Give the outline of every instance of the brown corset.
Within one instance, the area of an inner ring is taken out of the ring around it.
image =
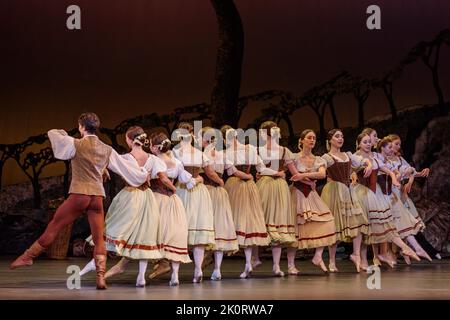
[[[152,191],[158,193],[169,196],[171,196],[175,193],[173,191],[165,186],[160,179],[151,179],[151,183],[150,187]],[[172,182],[174,181],[172,180],[171,180]]]
[[[184,166],[184,169],[191,174],[193,178],[197,178],[199,175],[201,167],[200,169],[200,167],[190,166]]]
[[[251,165],[235,165],[236,169],[245,173],[248,174],[250,173]]]
[[[335,161],[334,164],[327,168],[327,173],[328,177],[332,179],[333,181],[340,182],[348,186],[350,185],[351,165],[350,161],[345,162],[341,162]]]
[[[376,191],[376,187],[377,179],[378,169],[374,169],[376,170],[373,170],[370,176],[366,178],[364,176],[364,170],[362,170],[357,173],[358,181],[361,184],[365,186],[371,190],[375,193]]]
[[[147,181],[138,187],[136,187],[126,184],[128,186],[126,187],[138,189],[142,191],[144,191],[151,187]]]
[[[392,180],[391,176],[384,174],[380,174],[382,175],[378,175],[377,180],[378,184],[379,184],[382,191],[384,195],[390,195],[392,192]]]
[[[311,186],[303,183],[299,181],[295,181],[293,184],[295,188],[296,188],[303,193],[305,197],[309,197],[308,196],[312,190]]]
[[[204,181],[202,182],[206,185],[209,185],[214,187],[218,187],[220,185],[214,181],[207,176],[206,173],[201,173],[201,175]],[[216,172],[219,177],[222,178],[222,174],[217,172]]]

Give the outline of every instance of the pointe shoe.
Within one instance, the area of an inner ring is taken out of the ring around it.
[[[358,273],[360,272],[361,258],[358,256],[352,254],[351,256],[350,254],[350,259],[354,264]]]
[[[145,287],[146,285],[145,274],[139,274],[136,281],[136,287]]]
[[[417,261],[420,261],[420,259],[418,255],[409,247],[402,250],[401,253],[403,256],[407,256]]]
[[[288,275],[297,275],[301,272],[294,266],[290,266],[289,268],[288,266]]]
[[[170,265],[168,261],[164,259],[165,260],[161,260],[154,268],[155,270],[154,272],[150,274],[149,278],[152,279],[158,277],[171,271],[171,269]]]
[[[203,278],[203,274],[200,270],[200,272],[195,272],[197,271],[194,272],[193,283],[201,283]]]
[[[119,262],[108,270],[105,274],[105,279],[106,279],[118,274],[122,274],[125,270],[125,268],[129,261],[125,258],[122,258]]]
[[[10,264],[10,269],[14,269],[25,266],[31,266],[33,263],[33,259],[37,258],[45,249],[45,248],[41,246],[38,242],[39,241],[35,241],[31,246],[29,249],[28,249],[20,256],[14,261]]]
[[[212,274],[211,276],[211,280],[216,281],[220,281],[221,279],[221,275],[220,270],[217,270],[215,269]]]
[[[240,276],[241,279],[245,279],[249,277],[252,272],[253,271],[251,266],[248,266],[246,265],[244,272],[241,273]]]
[[[322,259],[318,260],[312,259],[311,261],[313,265],[314,265],[320,268],[324,273],[328,272],[328,270],[323,260]]]
[[[274,268],[273,271],[274,276],[279,277],[284,277],[285,275],[283,271],[281,271],[279,267],[278,268]]]
[[[106,259],[107,259],[106,255],[95,255],[94,257],[96,268],[97,275],[96,276],[96,286],[98,290],[103,290],[107,288],[105,278],[104,279],[106,268]]]
[[[404,259],[406,264],[409,265],[411,265],[411,261],[409,257],[409,256],[402,254],[400,255],[402,255]]]
[[[378,254],[378,257],[379,261],[380,261],[387,264],[392,268],[394,268],[395,264],[394,264],[393,260],[390,259],[380,254]]]
[[[330,263],[328,267],[330,273],[335,273],[339,272],[339,271],[336,266],[335,264],[331,263]]]
[[[376,266],[381,266],[381,263],[379,259],[375,257],[373,259],[373,265]]]
[[[257,260],[257,261],[252,262],[252,269],[256,269],[258,267],[262,264],[262,261],[261,260]]]
[[[417,253],[417,256],[421,257],[425,259],[426,259],[431,262],[432,260],[432,258],[428,255],[426,251],[422,249],[423,250],[419,250],[415,253]]]
[[[169,286],[178,286],[179,284],[179,280],[177,279],[173,280],[172,278],[169,282]]]
[[[362,260],[360,266],[361,270],[366,271],[368,270],[369,264],[367,260],[363,261]]]

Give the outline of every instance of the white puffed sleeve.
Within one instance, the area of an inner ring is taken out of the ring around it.
[[[234,165],[233,161],[232,161],[228,158],[224,152],[222,153],[223,157],[222,158],[224,162],[224,170],[226,170],[229,176],[234,175],[235,172],[238,171],[236,167]]]
[[[52,129],[47,134],[51,144],[55,158],[62,160],[67,160],[71,159],[75,156],[76,150],[74,143],[74,138],[68,135],[66,131],[62,130]]]
[[[315,171],[318,171],[320,167],[324,167],[326,170],[327,166],[327,162],[321,157],[317,156],[315,158],[314,166],[313,166]]]
[[[167,171],[167,167],[164,161],[153,155],[150,155],[149,158],[144,166],[148,172],[150,172],[152,180],[153,179],[157,178],[158,173],[165,172]]]
[[[285,151],[283,159],[284,159],[286,165],[288,165],[295,162],[297,158],[298,154],[295,154],[291,152],[288,148],[284,148]]]
[[[202,165],[200,166],[205,167],[206,167],[214,164],[214,161],[208,157],[202,152],[200,151],[198,152],[201,152],[202,158]]]
[[[184,168],[184,167],[180,160],[179,162],[177,159],[176,163],[178,174],[177,176],[180,183],[185,184],[188,189],[192,189],[196,184],[196,182],[192,175],[187,171]]]
[[[261,175],[264,175],[271,176],[275,175],[279,172],[272,169],[266,167],[262,159],[257,153],[256,148],[250,145],[248,145],[248,151],[250,154],[251,159],[253,160],[252,163],[255,163],[256,169]]]
[[[335,162],[334,158],[328,154],[325,154],[320,157],[325,161],[326,165],[326,169],[327,168],[333,165]]]
[[[140,167],[134,159],[133,160],[122,157],[114,150],[112,150],[109,160],[108,168],[122,177],[128,184],[132,186],[137,187],[143,184],[147,180],[148,174],[147,170],[143,167]]]
[[[364,166],[365,162],[364,158],[361,156],[354,154],[353,154],[350,152],[346,152],[346,153],[349,158],[351,162],[353,167],[358,168]]]

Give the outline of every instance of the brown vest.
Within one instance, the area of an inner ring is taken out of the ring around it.
[[[151,179],[150,187],[153,192],[158,193],[169,196],[171,196],[175,193],[173,191],[165,186],[160,179]],[[172,183],[174,182],[171,178]]]
[[[312,190],[311,186],[303,183],[299,181],[295,181],[293,184],[295,188],[296,188],[303,193],[305,197],[309,197],[308,196]]]
[[[390,195],[392,192],[392,180],[391,176],[384,174],[380,174],[382,175],[378,175],[377,180],[378,184],[379,184],[382,191],[384,195]]]
[[[218,187],[220,185],[208,177],[206,173],[202,173],[199,175],[201,175],[204,181],[203,183],[206,185],[209,185],[214,187]],[[217,175],[221,178],[222,178],[222,174],[218,172],[216,172]]]
[[[351,165],[351,161],[343,162],[339,162],[335,160],[333,164],[333,165],[327,168],[327,173],[328,177],[332,179],[333,181],[340,182],[348,186],[350,185]]]
[[[72,177],[69,194],[77,194],[97,196],[101,196],[105,197],[105,192],[103,186],[103,173],[108,165],[110,156],[112,151],[112,148],[100,141],[98,137],[94,136],[88,136],[81,139],[75,139],[74,144],[76,151],[74,158],[71,161]]]
[[[201,169],[200,167],[190,166],[184,166],[184,169],[191,174],[193,178],[197,178],[199,175]]]

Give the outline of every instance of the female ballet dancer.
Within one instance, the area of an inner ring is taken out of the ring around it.
[[[176,193],[177,188],[167,188],[160,179],[152,179],[151,183],[156,199],[159,204],[160,214],[161,242],[163,246],[163,254],[165,259],[171,262],[172,270],[172,275],[169,285],[174,286],[179,285],[178,272],[180,263],[187,263],[191,262],[188,253],[188,223],[186,211],[182,201]],[[184,169],[183,164],[174,155],[170,150],[171,142],[164,133],[155,133],[150,136],[152,153],[154,154],[166,164],[167,168],[166,174],[172,182],[177,180],[189,190],[193,189],[196,185],[202,183],[203,180],[201,176],[193,178],[191,174]]]
[[[360,272],[362,235],[368,233],[369,222],[357,199],[354,189],[350,182],[352,170],[352,166],[358,168],[364,166],[364,178],[370,177],[372,169],[372,164],[370,160],[354,155],[349,152],[345,153],[340,151],[344,141],[343,132],[339,129],[334,129],[328,132],[327,139],[327,149],[330,151],[321,157],[326,161],[328,181],[322,191],[321,197],[330,209],[334,217],[336,229],[336,237],[337,241],[353,242],[353,252],[350,256],[350,259],[355,265],[357,272]],[[337,243],[329,247],[330,257],[329,272],[338,272],[336,266],[335,259]]]
[[[102,176],[106,168],[122,176],[128,184],[137,187],[146,181],[148,177],[148,171],[135,165],[135,161],[128,161],[121,157],[109,146],[100,141],[96,133],[101,124],[97,115],[93,113],[84,113],[79,116],[78,122],[81,139],[75,139],[67,134],[64,130],[49,130],[48,135],[56,159],[71,160],[72,176],[68,199],[60,206],[44,232],[37,241],[11,264],[12,269],[33,264],[33,259],[37,257],[53,242],[59,231],[83,214],[87,214],[95,246],[94,251],[94,258],[96,273],[96,288],[102,290],[107,288],[105,280],[106,258],[106,250],[103,235],[104,222],[103,203],[102,199],[105,195]]]
[[[162,259],[159,224],[159,209],[153,193],[149,187],[148,181],[139,187],[125,186],[114,198],[106,215],[104,236],[107,251],[111,251],[122,257],[119,266],[124,266],[115,273],[121,273],[127,260],[139,260],[139,271],[136,282],[136,287],[144,287],[146,283],[145,276],[148,260],[157,260]],[[164,163],[154,156],[144,151],[142,147],[148,147],[149,141],[146,134],[140,126],[133,126],[128,129],[125,135],[126,141],[131,151],[121,157],[130,161],[134,160],[137,166],[147,168],[153,176],[164,173],[166,169]],[[93,258],[83,269],[80,273],[81,276],[96,269]],[[115,272],[107,272],[105,278],[111,277]],[[85,240],[93,245],[92,236]]]
[[[261,246],[267,246],[270,241],[265,225],[264,212],[262,208],[261,201],[256,185],[250,172],[251,166],[256,166],[257,171],[262,175],[270,175],[283,177],[284,174],[266,167],[257,153],[256,147],[249,144],[245,145],[239,142],[237,138],[237,132],[231,127],[227,125],[220,128],[225,139],[227,146],[225,153],[226,157],[239,171],[233,172],[232,167],[226,171],[230,177],[226,180],[225,188],[229,195],[239,246],[243,248],[246,260],[244,272],[240,273],[240,278],[248,278],[252,271],[252,252],[254,247]]]
[[[357,172],[358,182],[355,187],[356,193],[360,202],[361,206],[368,216],[370,225],[368,239],[370,244],[376,244],[392,242],[402,249],[402,254],[418,260],[417,256],[401,239],[398,234],[393,218],[390,206],[381,192],[377,192],[376,188],[378,171],[383,172],[391,177],[393,185],[401,185],[397,180],[396,175],[383,164],[378,162],[371,151],[372,147],[372,138],[366,133],[361,133],[357,138],[357,150],[355,154],[364,158],[372,161],[373,169],[369,177],[364,178],[362,171]],[[377,254],[379,260],[388,264],[393,268],[393,264],[388,255],[382,254]],[[366,270],[368,265],[360,266]]]
[[[312,263],[316,266],[320,267],[323,272],[327,272],[328,270],[322,258],[324,247],[331,246],[336,243],[336,228],[333,216],[330,210],[315,190],[315,180],[326,179],[326,163],[321,157],[313,155],[312,151],[316,143],[316,135],[312,129],[306,129],[301,134],[299,140],[299,146],[300,152],[294,156],[293,160],[287,160],[286,163],[292,175],[293,186],[291,188],[291,195],[292,209],[296,216],[298,245],[298,249],[305,249],[316,248]]]
[[[414,250],[419,257],[428,258],[426,253],[423,249],[417,242],[414,236],[424,228],[423,223],[414,217],[403,204],[400,198],[400,192],[395,190],[399,188],[392,187],[392,181],[388,175],[378,173],[378,185],[386,198],[389,202],[392,210],[398,234],[402,239],[406,239],[408,243],[412,245]],[[387,136],[379,141],[377,148],[380,152],[375,154],[378,161],[388,167],[392,171],[396,172],[399,177],[402,174],[397,169],[394,163],[388,159],[393,155],[392,141]],[[409,260],[408,256],[404,256],[405,260],[409,265]]]
[[[410,213],[418,220],[422,223],[425,229],[425,224],[419,215],[414,203],[408,195],[414,182],[415,177],[428,177],[430,170],[428,167],[418,172],[402,157],[401,146],[401,139],[399,135],[395,134],[391,134],[387,137],[392,140],[393,155],[389,159],[400,173],[400,177],[403,187],[395,189],[401,200]],[[422,231],[421,231],[414,237],[420,239],[419,244],[423,244],[428,248],[430,248],[433,256],[438,253],[425,238]],[[425,253],[423,257],[432,262],[432,259],[424,249]],[[416,244],[410,243],[413,247]]]
[[[188,244],[193,247],[193,251],[195,267],[193,282],[198,283],[202,281],[203,277],[202,265],[205,250],[213,250],[215,245],[214,218],[213,206],[209,192],[204,183],[198,183],[193,189],[188,189],[185,183],[178,181],[177,185],[177,194],[181,199],[185,207],[188,220]],[[178,130],[178,134],[181,139],[179,144],[173,150],[175,157],[182,162],[186,171],[192,174],[194,178],[199,177],[201,168],[210,179],[223,186],[224,182],[215,172],[211,162],[202,151],[192,146],[192,143],[194,138],[192,125],[188,123],[180,123]]]
[[[204,183],[209,191],[213,207],[214,217],[215,244],[214,253],[214,270],[211,276],[211,280],[221,280],[221,265],[224,253],[229,255],[233,254],[239,250],[235,227],[229,197],[227,191],[217,182],[209,178],[207,174],[201,173]],[[224,171],[230,169],[233,165],[230,161],[226,159],[224,152],[216,149],[216,144],[218,138],[212,128],[208,127],[202,128],[200,137],[205,154],[210,160],[215,171],[220,178],[222,178]]]
[[[295,266],[295,258],[297,247],[297,241],[295,231],[295,217],[292,211],[289,187],[285,179],[285,162],[292,159],[292,154],[288,148],[279,145],[279,140],[281,136],[280,128],[273,121],[266,121],[260,125],[260,134],[266,145],[258,147],[258,153],[266,166],[273,169],[280,174],[275,176],[265,175],[261,176],[256,183],[260,196],[264,213],[267,231],[270,237],[273,260],[273,272],[275,276],[284,276],[284,272],[280,268],[280,263],[282,247],[287,247],[288,269],[288,274],[296,276],[299,272]],[[260,261],[258,256],[256,247],[254,258],[255,261]]]

